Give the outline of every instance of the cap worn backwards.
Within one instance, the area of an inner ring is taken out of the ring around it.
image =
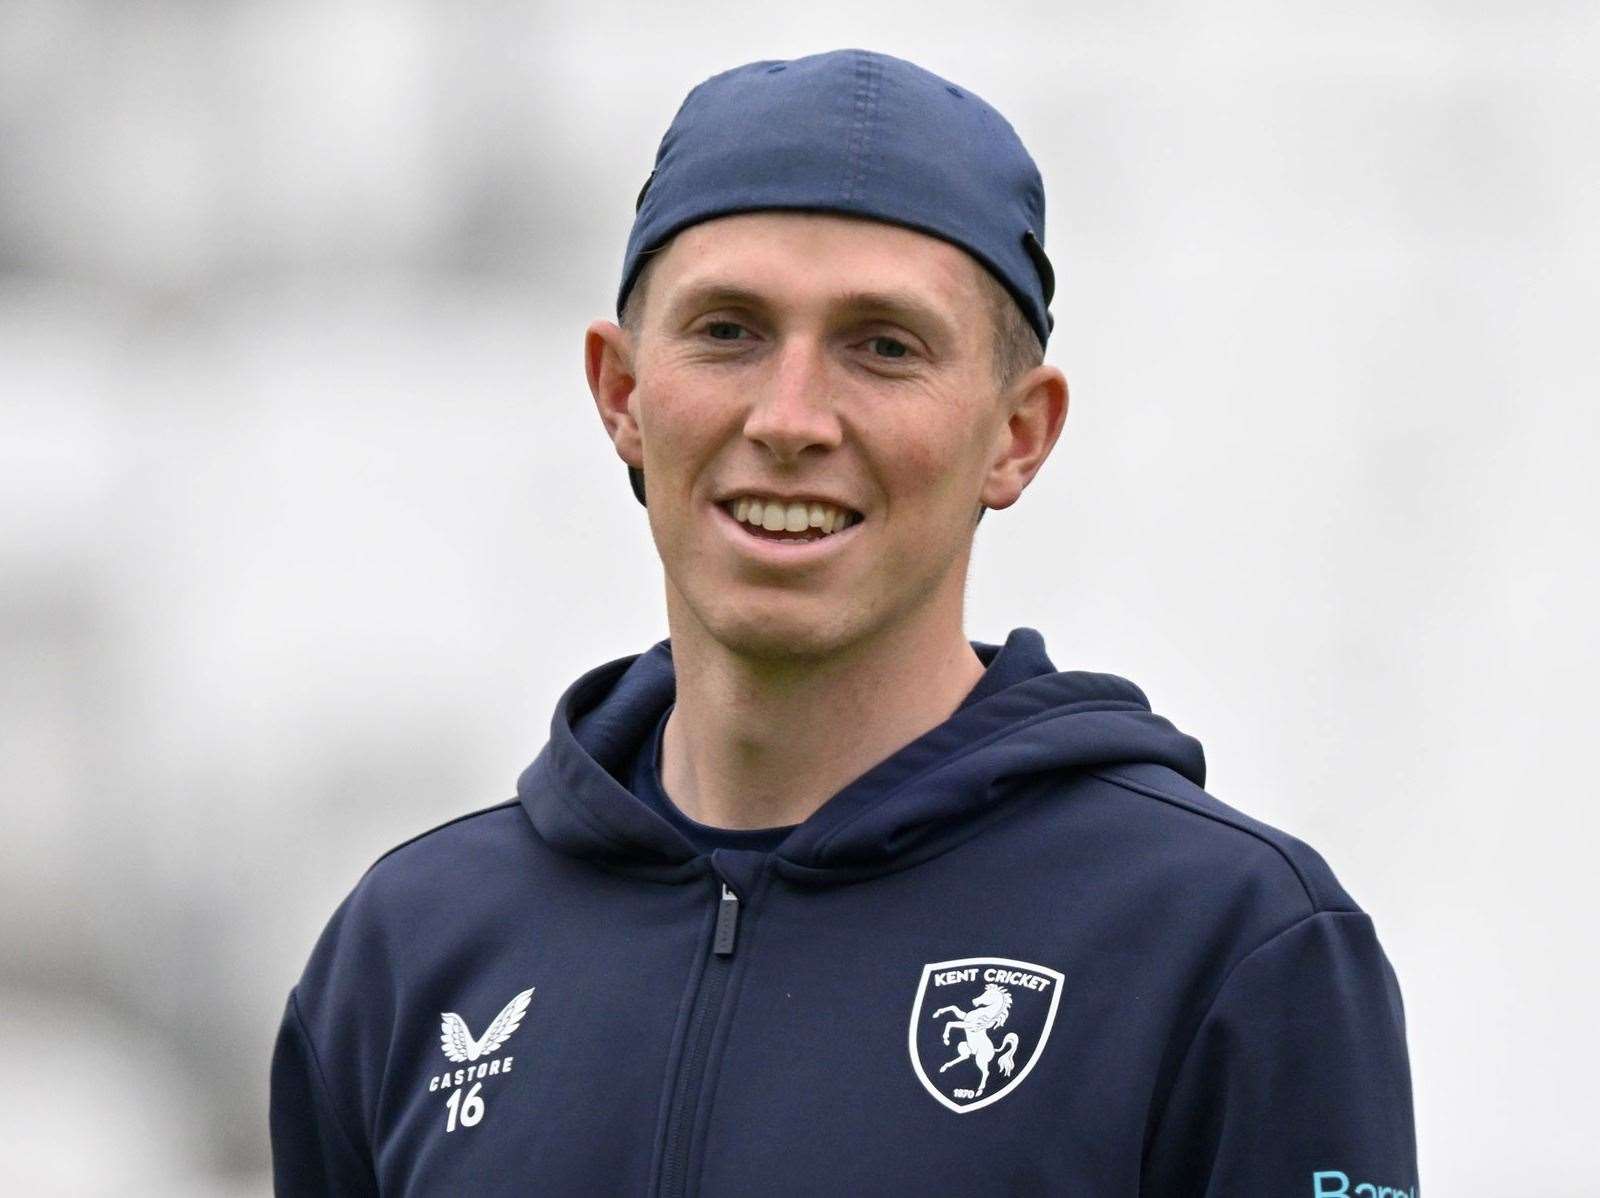
[[[711,76],[690,91],[660,143],[653,170],[641,191],[625,254],[617,308],[619,317],[646,256],[688,225],[735,212],[782,209],[834,212],[878,219],[937,236],[966,250],[991,272],[1019,304],[1043,347],[1052,329],[1053,270],[1043,250],[1045,211],[1043,183],[1035,163],[1006,119],[980,97],[908,61],[864,49],[843,49],[784,61],[757,61]]]

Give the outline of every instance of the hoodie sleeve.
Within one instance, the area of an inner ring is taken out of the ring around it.
[[[1265,1194],[1303,1195],[1307,1198],[1414,1198],[1418,1191],[1413,1111],[1402,1002],[1397,981],[1365,913],[1323,911],[1308,916],[1274,936],[1235,965],[1201,1022],[1181,1063],[1151,1140],[1142,1192],[1150,1196]]]
[[[275,1193],[278,1198],[324,1196],[376,1196],[378,1191],[370,1169],[334,1105],[320,1063],[301,1016],[296,991],[290,991],[271,1063],[269,1117]]]

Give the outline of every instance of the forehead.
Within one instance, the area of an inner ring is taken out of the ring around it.
[[[770,293],[775,300],[802,300],[865,291],[899,291],[915,294],[953,319],[983,302],[982,267],[965,251],[937,237],[869,218],[810,212],[763,211],[730,215],[701,222],[678,233],[651,267],[651,291],[668,304],[678,294],[710,284],[727,284]]]

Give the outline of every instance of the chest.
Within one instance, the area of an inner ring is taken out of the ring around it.
[[[480,951],[428,974],[395,1034],[374,1135],[382,1193],[784,1194],[801,1193],[1135,1194],[1146,1119],[1173,1021],[1173,993],[1147,955],[1067,911],[1018,917],[1002,902],[977,910],[858,887],[824,895],[760,888],[731,915],[719,886],[673,895],[653,919],[632,921],[598,911],[570,916],[558,935],[531,928],[478,936]]]

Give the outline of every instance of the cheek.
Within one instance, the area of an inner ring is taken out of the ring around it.
[[[656,369],[648,377],[641,375],[636,391],[635,415],[646,450],[647,459],[655,459],[658,471],[673,473],[692,468],[702,455],[702,447],[714,446],[720,438],[726,438],[730,412],[716,388],[705,384],[704,380],[692,381],[669,370]]]
[[[875,436],[876,455],[882,464],[885,485],[891,497],[917,496],[938,502],[961,495],[974,487],[982,455],[984,434],[969,413],[959,413],[960,418],[932,420],[922,417],[897,421],[894,429],[883,436]]]

